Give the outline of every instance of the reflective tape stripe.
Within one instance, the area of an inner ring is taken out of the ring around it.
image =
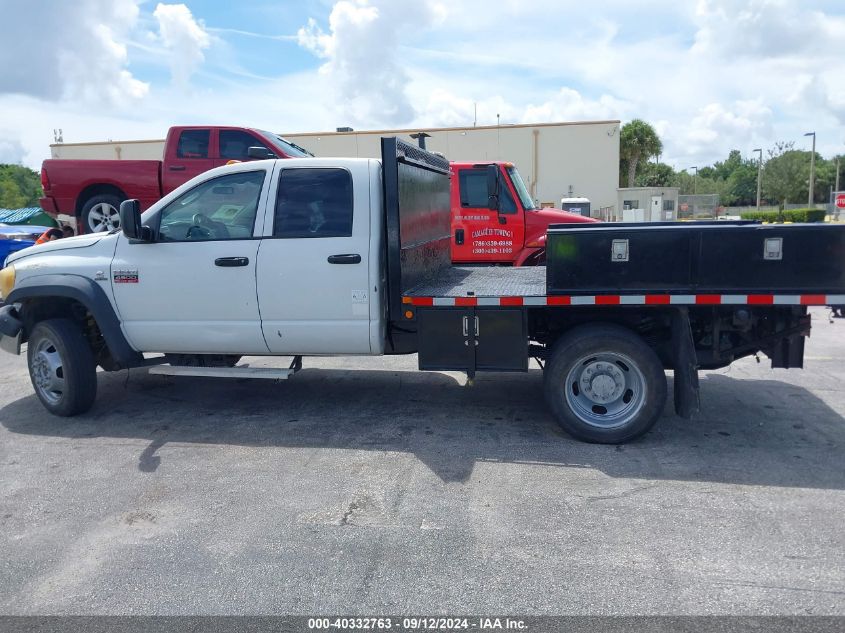
[[[693,295],[671,294],[627,295],[615,295],[596,295],[574,296],[559,295],[543,296],[468,297],[403,297],[403,303],[416,306],[459,307],[491,306],[504,307],[583,306],[650,305],[845,305],[845,295],[819,295],[815,294],[795,295],[752,294],[746,295],[723,295],[707,294]]]

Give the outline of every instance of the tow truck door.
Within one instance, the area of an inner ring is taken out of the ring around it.
[[[457,197],[453,194],[452,227],[451,235],[452,259],[456,263],[489,262],[511,263],[523,246],[525,233],[524,212],[518,203],[506,174],[500,170],[500,208],[498,212],[488,208],[486,164],[455,168],[453,186],[457,185]]]

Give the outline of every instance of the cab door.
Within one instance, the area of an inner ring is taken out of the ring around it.
[[[266,141],[260,139],[255,135],[249,132],[243,130],[222,128],[218,130],[218,137],[219,157],[214,162],[215,166],[221,166],[226,164],[230,161],[234,160],[243,162],[253,160],[248,154],[249,147],[262,147],[275,154],[273,148],[269,147]]]
[[[165,195],[194,177],[216,166],[215,159],[217,152],[217,141],[216,136],[210,128],[187,128],[180,131],[177,140],[169,144],[166,149],[167,153],[162,166],[163,172],[161,176],[163,193]]]
[[[524,216],[517,204],[507,178],[500,172],[500,184],[499,211],[488,209],[486,165],[459,168],[453,178],[457,178],[459,208],[452,211],[452,261],[458,263],[491,262],[510,263],[523,246],[524,236]]]
[[[351,163],[342,168],[330,163],[320,166],[319,159],[310,159],[307,166],[288,166],[288,161],[278,161],[276,196],[268,205],[265,236],[262,240],[258,256],[257,289],[264,337],[271,352],[281,354],[371,354],[370,320],[371,293],[376,291],[370,282],[370,199],[368,162]]]
[[[123,235],[119,236],[111,268],[110,280],[124,333],[133,347],[143,352],[259,354],[268,352],[261,330],[255,282],[258,248],[271,177],[272,168],[251,168],[246,163],[243,168],[205,181],[193,187],[144,220],[156,234],[153,242],[133,243]]]

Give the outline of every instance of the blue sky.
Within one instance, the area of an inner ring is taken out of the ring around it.
[[[347,124],[357,129],[427,126],[471,125],[477,108],[479,124],[514,123],[642,117],[656,126],[665,144],[663,159],[678,168],[718,161],[734,148],[746,153],[782,140],[807,145],[803,132],[817,131],[819,151],[828,156],[845,150],[845,3],[840,1],[756,0],[605,0],[599,4],[564,0],[417,0],[413,1],[367,0],[220,3],[209,0],[188,0],[184,3],[128,0],[0,0],[0,112],[0,161],[22,162],[35,168],[48,154],[53,128],[63,128],[65,142],[162,137],[169,125],[181,123],[241,124],[288,132],[331,130]]]

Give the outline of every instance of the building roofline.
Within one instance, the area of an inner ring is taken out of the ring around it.
[[[550,127],[571,126],[620,124],[621,120],[597,120],[593,121],[559,122],[528,124],[516,124],[494,125],[429,128],[421,127],[397,129],[365,130],[355,130],[348,132],[328,131],[324,132],[290,132],[280,133],[281,137],[324,136],[345,136],[363,134],[413,133],[420,132],[457,132],[464,131],[527,128]]]

